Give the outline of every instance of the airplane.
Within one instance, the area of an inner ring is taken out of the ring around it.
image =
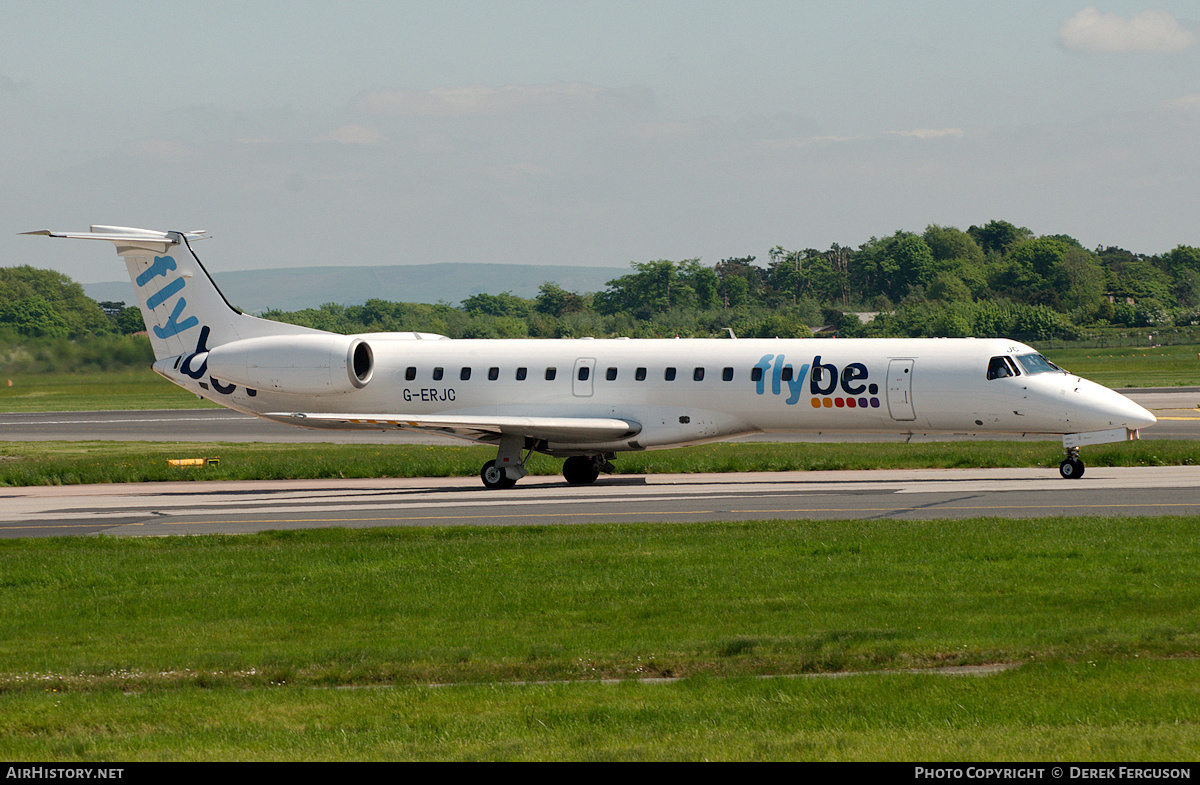
[[[154,352],[153,370],[188,391],[232,409],[280,423],[314,429],[416,430],[496,446],[497,454],[479,472],[488,489],[510,488],[527,473],[525,463],[533,452],[564,458],[563,475],[569,485],[586,485],[612,470],[616,453],[696,444],[756,433],[1036,434],[1061,437],[1066,455],[1059,468],[1062,478],[1079,478],[1085,471],[1078,452],[1082,446],[1139,439],[1140,430],[1157,422],[1154,414],[1116,392],[1059,368],[1027,345],[1007,339],[735,339],[456,339],[420,332],[344,335],[253,317],[230,305],[194,253],[192,243],[210,236],[205,231],[158,231],[116,226],[92,226],[87,233],[40,231],[25,234],[110,241],[127,264]]]

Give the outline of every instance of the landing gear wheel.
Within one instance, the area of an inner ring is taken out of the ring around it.
[[[570,485],[584,485],[594,483],[599,474],[599,467],[594,459],[584,456],[573,456],[566,459],[563,466],[563,476]]]
[[[1084,464],[1077,458],[1067,458],[1060,465],[1060,474],[1063,478],[1070,479],[1076,479],[1080,477],[1084,474]]]
[[[516,483],[516,479],[510,479],[503,468],[497,466],[494,460],[484,464],[481,470],[480,475],[484,485],[490,489],[505,489],[513,487]]]

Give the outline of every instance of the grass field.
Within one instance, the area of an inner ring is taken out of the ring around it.
[[[25,760],[509,759],[514,760],[1194,760],[1200,745],[1200,616],[1200,542],[1195,518],[812,522],[316,531],[156,539],[33,539],[0,541],[4,601],[0,611],[0,757]],[[988,663],[1020,665],[992,676],[963,677],[895,672],[904,669]],[[869,674],[839,679],[811,677],[845,670]],[[670,683],[634,682],[641,677],[673,677]]]
[[[1047,357],[1060,366],[1091,380],[1113,388],[1190,386],[1200,384],[1200,346],[1191,345],[1157,347],[1089,349],[1058,349],[1046,352]]]
[[[86,373],[59,373],[28,375],[9,375],[0,379],[0,412],[19,412],[214,408],[218,405],[199,398],[166,381],[148,368],[123,371],[98,371]]]
[[[620,760],[1195,761],[1200,754],[1200,518],[1145,518],[925,521],[792,521],[277,532],[232,537],[13,539],[0,541],[0,758],[31,761],[251,760]],[[493,451],[475,448],[58,442],[2,445],[0,485],[203,478],[473,475]],[[963,444],[721,445],[621,456],[625,472],[1058,465],[1061,444],[996,442]],[[208,406],[147,372],[14,379],[0,394],[4,411]],[[1113,387],[1193,385],[1197,377],[1196,346],[1154,350],[1061,350],[1049,355],[1065,367]],[[1200,463],[1200,451],[1188,442],[1148,441],[1089,448],[1089,466]],[[983,676],[951,676],[910,670],[995,663],[1014,667]],[[196,471],[167,468],[167,457],[221,457],[219,466]],[[557,474],[560,462],[534,456],[532,471]]]
[[[292,444],[70,442],[0,442],[0,487],[11,486],[186,480],[300,479],[379,477],[473,477],[485,461],[495,456],[495,448],[465,446]],[[818,448],[806,443],[721,443],[668,450],[621,454],[614,460],[619,474],[850,470],[924,468],[1057,467],[1064,453],[1060,442],[973,442],[820,444]],[[1200,465],[1200,444],[1185,440],[1146,440],[1089,447],[1086,456],[1088,466]],[[535,454],[526,465],[532,475],[561,474],[562,461]],[[167,464],[173,458],[217,458],[216,466],[174,468]]]

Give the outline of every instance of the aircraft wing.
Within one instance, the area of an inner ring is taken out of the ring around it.
[[[317,428],[378,430],[391,428],[416,430],[478,441],[493,442],[504,436],[520,436],[552,442],[599,443],[629,438],[641,432],[641,424],[617,418],[555,417],[486,415],[441,415],[293,413],[275,412],[262,415],[267,418],[289,424]]]

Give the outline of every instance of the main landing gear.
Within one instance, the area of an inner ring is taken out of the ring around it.
[[[522,457],[522,451],[525,446],[525,439],[505,437],[501,442],[496,459],[485,463],[480,472],[481,481],[488,489],[503,489],[512,488],[518,480],[526,475],[525,463],[533,450],[529,449]],[[587,485],[595,482],[601,472],[611,473],[614,469],[609,459],[611,455],[597,454],[595,455],[571,456],[564,461],[563,470],[564,479],[571,485]]]
[[[563,475],[569,485],[584,485],[593,483],[601,472],[612,473],[615,468],[608,459],[612,456],[598,455],[588,456],[573,456],[566,459],[563,466]]]
[[[1060,464],[1060,474],[1063,478],[1070,479],[1076,479],[1083,476],[1085,467],[1079,456],[1079,449],[1075,447],[1067,449],[1067,456]]]

